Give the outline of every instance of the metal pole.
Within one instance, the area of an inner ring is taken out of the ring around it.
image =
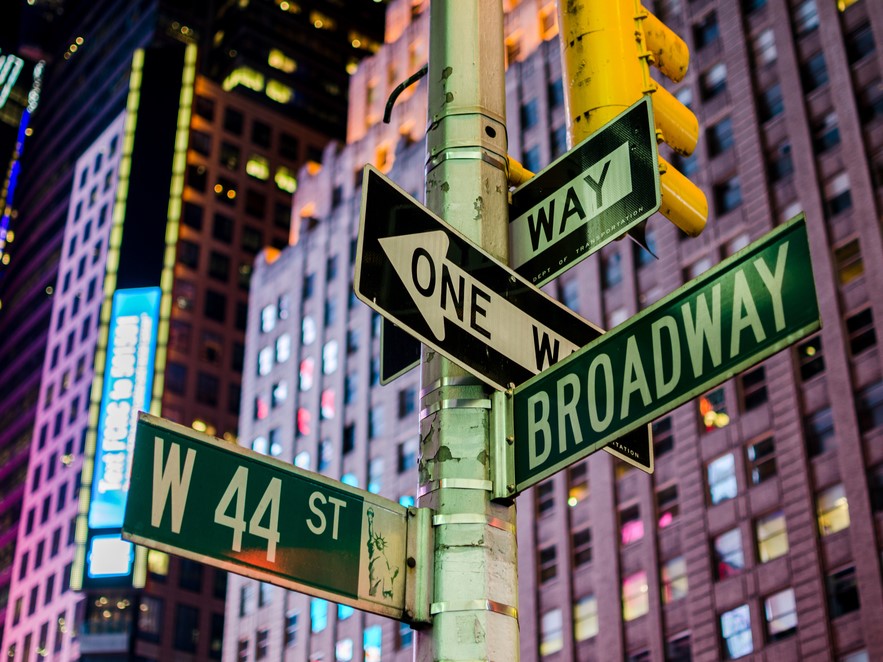
[[[491,412],[491,402],[503,400],[473,376],[424,346],[422,366],[420,476],[418,505],[434,509],[434,574],[430,629],[416,632],[416,660],[517,660],[519,655],[517,608],[517,566],[514,507],[491,502],[492,420],[499,417],[499,410]],[[504,263],[508,251],[507,184],[502,0],[433,0],[430,5],[429,122],[427,133],[426,206]]]

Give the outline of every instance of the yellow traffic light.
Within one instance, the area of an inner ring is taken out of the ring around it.
[[[674,82],[682,80],[689,64],[689,51],[684,41],[641,5],[640,0],[587,0],[581,3],[559,2],[559,22],[562,45],[562,60],[565,72],[565,93],[570,110],[568,123],[574,145],[618,115],[645,94],[651,95],[658,140],[667,144],[679,154],[692,154],[698,139],[698,121],[693,113],[651,78],[649,68],[651,63]],[[698,235],[707,223],[708,207],[705,194],[669,163],[660,157],[662,202],[660,212],[691,237]]]

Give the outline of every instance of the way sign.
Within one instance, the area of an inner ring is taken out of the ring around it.
[[[137,425],[132,474],[123,529],[123,538],[246,576],[383,615],[401,619],[405,613],[407,510],[397,503],[208,436],[179,425],[142,413]]]
[[[627,431],[651,421],[818,329],[820,322],[808,245],[805,220],[801,214],[542,374],[516,388],[512,402],[515,445],[515,488],[519,492],[591,453]]]
[[[366,165],[354,287],[358,298],[430,346],[499,390],[526,380],[599,336],[603,332],[520,277],[440,219],[372,167]]]
[[[537,285],[546,283],[637,225],[658,210],[661,201],[655,128],[650,97],[646,96],[526,182],[513,192],[510,210],[510,266],[523,277]]]

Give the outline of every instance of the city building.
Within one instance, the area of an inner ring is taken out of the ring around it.
[[[285,109],[287,116],[341,141],[345,136],[347,111],[347,79],[361,59],[379,49],[383,36],[384,14],[381,0],[362,0],[344,3],[327,0],[236,2],[229,0],[218,4],[213,19],[207,74],[228,90],[238,88],[240,93],[261,100],[268,98]]]
[[[33,161],[47,168],[54,156],[63,159],[55,171],[30,178],[16,222],[22,223],[36,207],[52,206],[12,257],[39,260],[7,275],[4,284],[15,284],[2,322],[11,335],[3,383],[18,399],[7,407],[12,444],[28,460],[11,466],[8,494],[19,501],[8,517],[11,542],[6,576],[12,588],[2,648],[14,658],[91,659],[137,655],[139,659],[166,659],[185,654],[199,660],[220,658],[226,574],[131,546],[118,538],[127,482],[116,469],[127,461],[117,446],[132,430],[132,420],[120,412],[145,409],[235,442],[248,287],[254,255],[263,247],[287,245],[297,169],[320,154],[329,134],[291,118],[286,107],[268,95],[250,97],[198,73],[200,29],[168,8],[150,5],[125,13],[87,9],[82,43],[72,37],[65,64],[84,54],[92,67],[96,61],[85,45],[91,34],[106,37],[125,24],[125,43],[88,42],[101,57],[113,54],[114,80],[107,107],[93,103],[79,125],[63,122],[63,108],[45,121],[68,135],[36,147]],[[79,68],[52,78],[69,94],[80,94],[85,80]],[[34,315],[46,313],[44,337],[38,320],[23,320],[23,305]],[[248,57],[267,62],[269,54],[256,46]],[[139,366],[134,375],[119,373],[130,360]],[[40,259],[32,254],[39,246],[50,252]]]
[[[20,26],[3,26],[11,53],[35,64],[19,75],[19,82],[33,78],[31,70],[42,63],[39,80],[27,81],[41,103],[27,117],[21,148],[2,155],[5,184],[0,266],[0,445],[5,464],[0,476],[0,537],[3,541],[0,557],[0,620],[7,622],[7,604],[26,480],[52,308],[75,162],[126,106],[128,71],[134,50],[151,40],[156,22],[164,25],[162,12],[145,11],[140,5],[127,13],[113,10],[114,3],[41,0],[9,13],[10,22],[20,13]],[[185,15],[190,3],[178,3],[178,13]],[[87,46],[83,35],[93,37]]]
[[[688,158],[665,155],[708,194],[711,215],[703,235],[692,240],[658,215],[647,224],[648,242],[658,259],[628,240],[612,243],[544,288],[571,308],[606,329],[616,326],[802,210],[806,214],[823,329],[654,422],[655,473],[650,477],[601,452],[518,496],[520,654],[524,660],[613,660],[826,659],[854,662],[883,658],[879,614],[883,604],[883,374],[876,322],[883,314],[880,200],[883,153],[883,15],[878,4],[864,0],[755,0],[747,2],[665,0],[648,7],[687,41],[693,60],[685,80],[669,88],[697,114],[703,132],[696,153]],[[354,298],[351,287],[363,165],[371,162],[417,198],[422,199],[423,130],[426,120],[425,81],[400,96],[389,125],[380,123],[386,99],[395,84],[427,61],[428,3],[403,0],[389,5],[385,45],[361,64],[351,80],[347,145],[326,147],[321,171],[302,175],[294,202],[293,247],[263,253],[256,261],[248,319],[239,443],[409,504],[417,487],[419,377],[415,371],[380,387],[378,317]],[[224,659],[412,659],[414,635],[408,626],[230,575]],[[506,2],[507,100],[510,153],[535,172],[568,149],[554,2]]]

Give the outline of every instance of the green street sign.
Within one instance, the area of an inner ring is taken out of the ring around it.
[[[132,542],[200,561],[235,573],[394,618],[405,618],[405,589],[408,510],[397,503],[258,454],[148,414],[141,414],[137,426],[132,472],[122,536]]]
[[[801,214],[647,309],[515,389],[511,404],[515,442],[515,484],[519,492],[599,449],[625,433],[651,421],[820,328],[820,322],[804,218]]]

